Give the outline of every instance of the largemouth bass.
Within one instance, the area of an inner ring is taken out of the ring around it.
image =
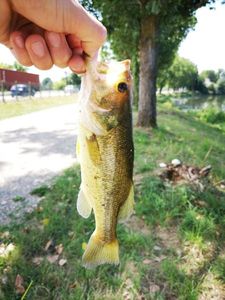
[[[92,208],[94,212],[96,228],[89,241],[82,259],[84,266],[90,268],[104,263],[119,264],[119,250],[118,241],[116,235],[116,229],[117,221],[126,219],[133,211],[134,202],[133,183],[133,150],[132,129],[131,92],[131,82],[130,61],[126,60],[121,62],[105,63],[101,62],[91,63],[87,63],[87,71],[82,79],[80,95],[80,109],[79,130],[77,148],[77,155],[81,168],[81,177],[82,181],[77,201],[77,207],[79,214],[87,219],[92,212]]]

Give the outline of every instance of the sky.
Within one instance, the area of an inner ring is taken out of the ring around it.
[[[190,31],[187,36],[182,42],[178,52],[180,56],[190,59],[193,63],[197,65],[199,72],[203,70],[210,69],[218,70],[220,68],[225,69],[225,5],[220,4],[218,0],[216,0],[217,4],[215,10],[211,10],[207,7],[200,8],[196,13],[196,15],[198,22],[195,27],[195,31]]]
[[[192,61],[197,66],[199,71],[210,69],[217,70],[221,68],[225,69],[225,5],[221,5],[219,0],[216,0],[216,10],[211,10],[207,7],[200,8],[196,13],[197,21],[194,31],[190,31],[187,36],[182,42],[178,51],[179,55]],[[61,69],[54,66],[51,70],[41,71],[34,67],[28,68],[28,72],[39,74],[42,81],[46,77],[50,77],[54,81],[60,80],[64,76],[72,72],[68,69]],[[15,60],[10,51],[2,45],[0,45],[0,62],[9,64],[13,64]]]

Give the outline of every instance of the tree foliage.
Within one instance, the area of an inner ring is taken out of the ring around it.
[[[19,63],[15,61],[13,65],[13,70],[20,71],[24,72],[27,71],[27,68]]]
[[[116,0],[112,1],[108,0],[83,0],[82,3],[85,7],[95,13],[103,22],[107,28],[111,46],[115,54],[118,59],[130,58],[132,61],[132,65],[134,77],[134,84],[135,88],[142,87],[139,94],[136,89],[136,95],[139,95],[139,116],[140,116],[140,110],[146,110],[141,113],[142,122],[138,125],[148,126],[149,125],[156,126],[156,79],[158,74],[169,67],[172,62],[181,40],[186,36],[188,32],[196,24],[195,12],[198,8],[214,1],[212,0],[179,0],[175,1],[171,0],[132,0],[128,1]],[[141,50],[145,47],[146,55],[150,54],[148,63],[149,69],[148,77],[142,66],[146,63],[146,59],[141,61]],[[149,37],[143,30],[143,24],[149,22],[154,22],[154,30],[149,32]],[[148,86],[145,79],[143,80],[144,72],[150,81]],[[146,47],[147,40],[149,46]],[[146,34],[145,38],[142,34]],[[139,69],[141,74],[139,77]]]
[[[200,75],[204,80],[208,78],[211,82],[216,83],[219,77],[218,78],[219,74],[216,71],[212,70],[206,70],[202,71]]]
[[[17,62],[14,62],[11,66],[11,64],[4,63],[0,63],[0,68],[6,69],[8,70],[23,71],[23,72],[27,70],[27,68]]]
[[[81,80],[80,76],[76,75],[78,74],[72,73],[66,78],[65,79],[67,84],[71,84],[77,86],[79,86],[81,81]]]
[[[77,74],[73,73],[70,74],[65,76],[65,77],[58,81],[54,82],[53,87],[56,90],[62,90],[67,86],[65,85],[70,85],[79,86],[81,81],[80,75],[79,77]]]
[[[208,92],[206,93],[215,94],[220,94],[224,95],[225,93],[225,70],[221,69],[217,70],[219,71],[211,70],[206,70],[202,71],[200,75],[199,74],[199,79],[202,83],[204,85],[204,89]],[[201,92],[202,92],[201,89],[197,89]]]
[[[194,90],[198,79],[198,72],[197,68],[190,60],[177,56],[176,57],[172,65],[169,69],[168,72],[168,76],[167,80],[168,86],[174,89],[185,88],[189,90]]]
[[[48,77],[44,79],[43,80],[41,84],[42,89],[45,90],[51,90],[53,87],[53,82],[51,78]]]
[[[225,78],[220,78],[217,83],[217,93],[220,94],[225,95]]]
[[[197,68],[190,60],[177,56],[176,56],[170,68],[160,73],[158,80],[158,87],[160,91],[165,87],[174,89],[175,90],[182,88],[184,88],[188,90],[197,91],[202,94],[225,95],[225,70],[221,69],[217,71],[213,70],[203,70],[199,76]]]

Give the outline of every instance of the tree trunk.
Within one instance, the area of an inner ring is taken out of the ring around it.
[[[140,48],[140,70],[139,93],[138,121],[137,124],[138,126],[147,127],[157,127],[156,99],[156,89],[157,67],[157,58],[158,54],[156,38],[157,39],[158,26],[157,16],[146,16],[142,21],[141,27]]]

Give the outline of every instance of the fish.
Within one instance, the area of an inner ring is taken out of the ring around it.
[[[116,233],[117,223],[125,220],[134,212],[133,168],[134,152],[132,133],[132,116],[131,101],[132,79],[130,68],[130,60],[125,60],[120,62],[116,61],[110,62],[87,62],[87,70],[82,79],[79,99],[79,129],[77,145],[77,158],[80,164],[81,172],[81,183],[77,201],[77,209],[79,214],[84,218],[88,218],[93,210],[95,219],[95,229],[89,240],[82,258],[83,265],[87,268],[92,268],[102,264],[119,264],[119,246]]]

